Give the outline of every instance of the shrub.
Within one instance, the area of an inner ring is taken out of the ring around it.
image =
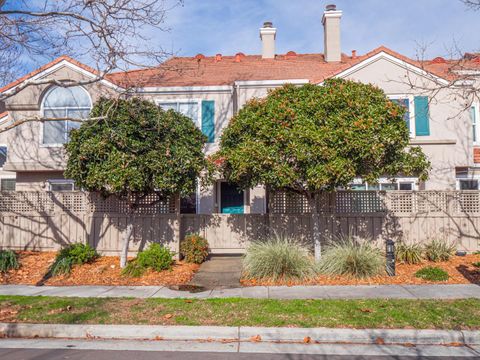
[[[129,262],[126,267],[122,271],[122,275],[133,277],[140,277],[148,268],[155,270],[155,271],[170,270],[174,262],[173,257],[174,253],[157,243],[152,243],[149,248],[138,253],[137,258]]]
[[[448,280],[449,276],[448,273],[444,270],[438,267],[432,267],[428,266],[430,267],[425,267],[419,270],[415,273],[416,278],[421,278],[425,280],[432,281],[444,281]]]
[[[186,262],[190,263],[201,264],[206,260],[208,256],[208,252],[209,248],[207,240],[197,234],[191,234],[186,236],[180,247],[180,254],[184,257]]]
[[[77,243],[68,246],[60,251],[57,255],[55,260],[50,269],[50,273],[54,276],[65,274],[69,274],[73,265],[77,264],[79,265],[91,262],[99,256],[95,249],[93,249],[90,245],[86,244]]]
[[[0,273],[5,273],[13,269],[17,269],[19,268],[19,264],[17,255],[14,251],[10,250],[0,250]]]
[[[404,242],[400,242],[396,244],[396,250],[395,252],[396,260],[408,264],[419,264],[422,260],[422,254],[423,250],[421,244],[407,244]]]
[[[472,264],[474,267],[480,268],[480,262],[476,262]]]
[[[332,241],[326,248],[318,265],[318,270],[322,273],[329,275],[347,275],[359,278],[365,278],[380,274],[385,272],[385,256],[379,248],[372,244],[369,239],[357,239],[350,236]]]
[[[282,236],[276,235],[263,242],[254,242],[248,247],[243,260],[243,265],[245,274],[248,278],[277,280],[278,279],[304,279],[315,275],[315,263],[307,248],[298,241],[294,239]]]
[[[426,258],[431,261],[434,262],[447,261],[455,254],[456,248],[455,244],[450,244],[444,240],[433,239],[430,243],[426,244],[424,249]]]

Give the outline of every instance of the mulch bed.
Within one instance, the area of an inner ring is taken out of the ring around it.
[[[104,256],[100,257],[90,264],[79,265],[74,266],[70,275],[64,275],[45,279],[49,267],[54,261],[57,252],[28,252],[19,252],[19,260],[21,265],[18,270],[13,270],[5,274],[0,274],[0,284],[23,284],[36,285],[40,284],[56,286],[85,285],[123,285],[127,286],[144,285],[179,285],[188,283],[198,269],[199,265],[186,263],[179,261],[175,263],[172,269],[160,272],[148,270],[143,276],[136,278],[127,277],[122,275],[119,265],[119,257],[111,256]]]
[[[463,257],[455,256],[448,262],[440,262],[436,263],[425,261],[423,263],[415,265],[397,264],[396,269],[396,276],[392,277],[386,275],[378,276],[366,279],[357,279],[345,276],[326,276],[322,275],[310,280],[302,281],[288,281],[284,280],[274,281],[264,281],[245,279],[240,280],[243,286],[255,286],[262,285],[266,286],[279,285],[285,285],[289,286],[300,285],[367,285],[410,284],[470,284],[468,283],[480,284],[480,268],[475,267],[471,264],[480,261],[480,255],[468,255]],[[415,277],[415,273],[420,269],[427,266],[440,267],[448,272],[450,278],[446,281],[440,282],[432,282]]]

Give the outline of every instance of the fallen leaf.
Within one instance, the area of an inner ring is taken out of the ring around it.
[[[164,315],[165,320],[166,319],[170,319],[173,318],[174,315],[172,314],[168,314]]]
[[[364,313],[369,313],[373,312],[373,310],[366,308],[360,309],[360,311]]]
[[[380,337],[377,337],[375,341],[375,344],[380,345],[384,345],[385,343],[384,339]]]
[[[164,338],[160,336],[156,336],[155,339],[155,340],[159,341],[164,339]]]
[[[188,299],[184,301],[186,302],[184,303],[193,303],[193,301]]]
[[[303,343],[307,344],[311,343],[311,337],[307,336],[308,337],[304,337],[303,342]]]
[[[250,339],[251,342],[260,342],[262,340],[260,335],[255,335],[257,336],[252,336]]]

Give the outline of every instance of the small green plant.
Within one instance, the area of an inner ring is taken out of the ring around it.
[[[55,276],[65,274],[70,274],[73,265],[79,265],[91,262],[95,260],[99,256],[95,249],[93,249],[90,245],[86,244],[77,243],[68,246],[64,248],[58,253],[54,262],[51,266],[49,270],[51,275]]]
[[[10,250],[0,250],[0,273],[5,273],[13,269],[17,269],[19,268],[19,264],[17,255],[14,251]]]
[[[479,262],[472,263],[473,266],[479,268],[480,268],[480,262]]]
[[[248,247],[243,260],[244,273],[247,278],[258,279],[270,279],[274,280],[281,279],[303,279],[311,277],[315,275],[315,266],[314,261],[307,248],[298,241],[294,239],[278,235],[276,235],[262,242],[254,242]]]
[[[421,278],[425,280],[432,281],[447,281],[449,277],[448,273],[444,270],[438,267],[432,267],[428,266],[421,269],[416,272],[415,275],[417,278]]]
[[[207,258],[209,253],[209,246],[207,240],[197,234],[191,234],[187,235],[181,244],[180,249],[180,253],[184,258],[186,262],[191,263],[200,264],[204,262]]]
[[[456,248],[455,244],[450,244],[444,240],[434,239],[427,244],[426,243],[424,250],[425,256],[428,260],[434,262],[447,261],[456,253]]]
[[[371,239],[355,239],[351,236],[347,236],[331,241],[324,252],[318,266],[319,272],[329,275],[346,275],[358,278],[365,278],[381,274],[385,272],[385,256],[377,246],[373,245]]]
[[[417,264],[422,262],[422,254],[423,250],[421,245],[416,243],[410,244],[404,242],[400,242],[396,244],[395,256],[397,261],[402,262],[408,264]]]
[[[133,277],[140,277],[149,268],[156,271],[170,270],[174,262],[173,257],[174,253],[167,248],[157,243],[152,243],[149,248],[138,253],[137,258],[129,262],[126,267],[122,271],[122,275]]]

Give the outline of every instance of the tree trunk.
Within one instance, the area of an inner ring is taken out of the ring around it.
[[[309,205],[311,209],[312,233],[313,240],[314,244],[314,252],[315,260],[318,261],[321,259],[321,240],[319,215],[317,199],[317,195],[313,193],[313,195],[308,197]]]
[[[127,259],[130,239],[133,232],[133,216],[129,215],[128,219],[128,223],[125,232],[123,240],[122,248],[120,256],[120,266],[121,268],[125,268],[127,264]]]

